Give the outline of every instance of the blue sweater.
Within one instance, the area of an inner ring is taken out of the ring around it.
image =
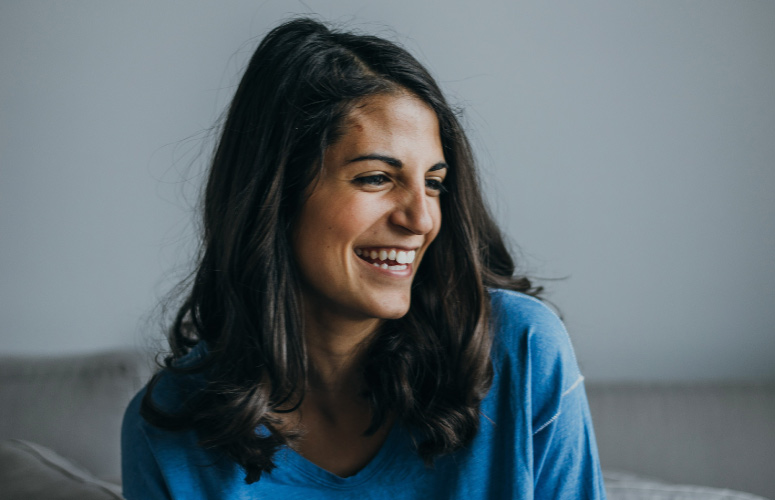
[[[249,486],[244,482],[245,470],[198,446],[194,431],[169,432],[151,426],[140,417],[139,410],[144,389],[133,399],[125,414],[122,433],[123,492],[128,500],[183,499],[425,499],[605,499],[593,429],[583,383],[569,338],[560,319],[539,300],[515,292],[491,290],[492,320],[495,330],[492,358],[495,372],[493,384],[481,406],[480,431],[468,447],[456,453],[436,459],[432,468],[426,467],[414,451],[407,431],[396,423],[380,450],[367,466],[353,476],[342,478],[320,468],[286,446],[274,456],[277,468]],[[164,408],[173,407],[197,383],[166,375],[154,390],[154,399]]]

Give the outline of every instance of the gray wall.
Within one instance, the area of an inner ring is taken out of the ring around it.
[[[465,120],[479,154],[486,193],[512,242],[519,245],[526,270],[541,277],[567,279],[547,282],[550,297],[563,311],[585,373],[589,379],[672,379],[775,378],[775,3],[746,1],[476,2],[247,1],[59,2],[2,1],[0,12],[0,353],[55,353],[149,344],[160,335],[153,318],[155,305],[187,264],[194,239],[190,208],[207,154],[198,156],[207,132],[226,104],[258,37],[290,14],[309,12],[399,40],[428,65],[452,98],[466,109]]]

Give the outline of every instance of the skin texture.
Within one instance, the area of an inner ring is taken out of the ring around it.
[[[410,306],[412,280],[426,250],[438,233],[441,223],[438,182],[443,180],[447,169],[435,167],[444,163],[437,118],[432,110],[418,99],[406,94],[374,96],[364,100],[346,117],[343,136],[325,152],[322,172],[302,208],[295,227],[293,242],[296,259],[302,274],[305,313],[310,328],[333,326],[337,329],[374,330],[383,319],[398,318],[406,314]],[[356,254],[356,249],[374,247],[416,248],[416,257],[408,272],[387,272],[373,267]],[[379,155],[401,162],[400,168],[378,159],[363,159],[370,155]]]
[[[365,466],[381,446],[390,428],[385,426],[372,436],[362,436],[371,416],[368,406],[359,396],[362,386],[359,374],[362,348],[384,320],[402,317],[409,311],[412,281],[426,251],[438,233],[441,225],[440,195],[447,170],[441,144],[437,116],[427,105],[407,92],[367,97],[355,107],[345,120],[342,137],[325,151],[322,172],[302,208],[293,233],[294,252],[303,280],[305,332],[312,369],[310,388],[299,411],[289,416],[287,424],[300,428],[307,433],[296,450],[321,467],[340,475],[350,475]],[[404,270],[391,271],[377,268],[357,255],[355,249],[392,248],[416,251],[415,261]]]
[[[305,281],[305,305],[315,310],[314,319],[334,315],[354,321],[402,317],[409,310],[411,281],[425,251],[438,233],[441,223],[439,191],[427,186],[427,179],[443,179],[446,169],[428,171],[435,165],[444,162],[436,114],[418,99],[405,94],[373,96],[354,109],[345,121],[344,135],[326,151],[321,175],[301,210],[294,235],[294,250]],[[418,250],[411,274],[405,276],[373,271],[356,254],[354,249],[364,247],[400,247]],[[380,160],[352,160],[375,154],[398,160],[404,165],[399,169]]]

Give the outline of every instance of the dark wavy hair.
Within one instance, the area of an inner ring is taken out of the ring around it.
[[[515,267],[500,232],[486,208],[479,189],[471,147],[456,116],[431,75],[405,49],[381,38],[337,31],[311,19],[296,19],[276,27],[263,39],[251,59],[230,106],[212,162],[203,200],[203,231],[199,263],[169,336],[171,352],[162,371],[172,375],[204,373],[206,382],[176,414],[165,413],[153,402],[153,389],[161,374],[155,375],[142,402],[141,414],[151,424],[171,430],[195,429],[201,446],[218,450],[245,468],[247,483],[259,480],[262,472],[273,470],[273,453],[299,436],[279,428],[278,414],[295,410],[303,397],[309,369],[302,324],[300,278],[291,245],[291,231],[307,189],[320,173],[323,153],[340,136],[343,119],[362,99],[379,94],[411,93],[433,109],[438,117],[443,150],[449,169],[441,202],[443,225],[423,259],[413,282],[410,311],[402,318],[387,321],[369,343],[362,371],[373,416],[365,433],[373,433],[383,425],[390,414],[418,435],[417,452],[427,462],[468,445],[478,431],[480,403],[492,383],[488,286],[537,293],[527,278],[513,276]],[[201,341],[207,346],[204,356],[192,365],[176,363]]]

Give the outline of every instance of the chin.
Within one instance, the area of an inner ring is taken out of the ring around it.
[[[403,317],[409,312],[409,308],[408,307],[399,311],[392,312],[388,314],[383,315],[381,319],[389,320],[393,320],[402,318]]]
[[[398,300],[394,300],[387,303],[384,302],[378,305],[373,312],[374,317],[387,320],[388,319],[397,319],[401,318],[407,314],[410,308],[410,300],[408,297]]]

